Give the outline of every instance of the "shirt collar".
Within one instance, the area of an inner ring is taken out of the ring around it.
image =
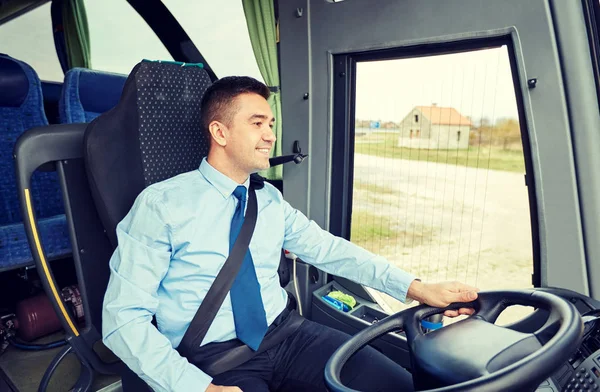
[[[245,186],[248,191],[249,183],[249,176],[243,184],[239,184],[216,169],[207,161],[205,156],[202,161],[198,170],[210,184],[214,186],[225,199],[231,196],[231,195],[237,186],[241,185]]]

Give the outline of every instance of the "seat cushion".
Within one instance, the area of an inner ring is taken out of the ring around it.
[[[82,68],[73,68],[66,73],[61,96],[59,103],[59,115],[61,123],[83,123],[90,122],[98,116],[114,107],[118,102],[121,95],[126,78],[125,75],[103,72]]]
[[[0,226],[0,271],[16,268],[28,265],[33,265],[33,261],[23,224],[19,223],[8,225]],[[59,258],[71,254],[71,246],[69,240],[69,235],[65,215],[60,215],[52,217],[38,220],[38,228],[40,235],[42,244],[48,260]]]
[[[36,73],[30,66],[23,62],[6,55],[0,54],[0,225],[16,223],[21,221],[21,217],[16,185],[14,162],[12,157],[15,144],[17,139],[22,133],[31,128],[48,125],[43,106],[43,101],[40,81]],[[34,174],[31,187],[32,197],[38,218],[48,217],[60,214],[64,211],[61,199],[57,176],[55,172],[42,172]]]
[[[0,54],[0,269],[33,262],[23,229],[16,183],[13,152],[16,141],[26,130],[36,127],[49,125],[44,110],[41,83],[35,71],[27,64],[4,54]],[[48,217],[53,222],[64,212],[57,172],[36,172],[32,177],[30,191],[37,218],[43,221]],[[51,225],[48,249],[53,251],[52,256],[71,254],[70,247],[56,244],[70,244],[66,224],[62,230],[58,230],[53,223],[45,223]]]
[[[147,186],[184,172],[197,169],[203,157],[207,155],[210,143],[200,123],[200,108],[202,96],[211,83],[209,75],[201,65],[195,64],[180,65],[166,62],[143,61],[136,65],[126,82],[121,99],[116,107],[93,121],[87,128],[84,142],[86,168],[91,191],[102,222],[113,245],[117,246],[116,226],[126,215],[139,193]],[[121,168],[117,174],[113,168]]]

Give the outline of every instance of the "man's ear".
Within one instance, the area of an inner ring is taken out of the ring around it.
[[[222,147],[226,146],[227,142],[227,128],[224,124],[220,122],[215,120],[210,123],[208,128],[212,138],[216,143]]]

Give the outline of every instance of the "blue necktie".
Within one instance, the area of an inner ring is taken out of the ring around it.
[[[265,311],[260,291],[260,287],[249,248],[246,253],[238,274],[235,279],[230,290],[233,313],[237,337],[256,352],[268,328]],[[232,192],[239,201],[231,222],[230,241],[230,252],[240,231],[244,219],[247,190],[245,186],[239,186]]]

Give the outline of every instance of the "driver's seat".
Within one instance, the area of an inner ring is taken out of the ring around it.
[[[111,244],[115,249],[117,245],[116,226],[128,213],[136,198],[145,187],[185,172],[197,169],[203,157],[208,154],[209,142],[201,130],[200,115],[200,104],[202,96],[211,83],[210,77],[200,64],[178,65],[170,63],[143,61],[134,68],[126,82],[119,103],[111,110],[97,118],[87,127],[84,142],[84,154],[89,184],[96,207]]]
[[[109,276],[108,262],[117,244],[115,228],[128,212],[139,193],[147,186],[184,172],[197,169],[208,150],[208,142],[202,132],[200,122],[200,101],[211,81],[201,65],[164,62],[143,61],[136,66],[127,79],[120,101],[114,108],[98,117],[91,124],[68,124],[34,129],[26,133],[19,141],[16,152],[20,194],[28,187],[31,174],[41,165],[53,160],[60,174],[68,210],[67,218],[72,235],[79,288],[84,299],[86,326],[79,329],[58,296],[53,295],[56,285],[49,265],[44,261],[43,247],[36,247],[35,225],[27,225],[30,246],[36,248],[36,264],[50,272],[42,277],[44,286],[69,336],[68,340],[82,362],[90,369],[99,370],[93,349],[102,327],[101,312],[103,300]],[[114,368],[122,377],[124,391],[148,390],[147,385],[128,369]],[[282,256],[279,271],[281,286],[286,286],[290,277],[287,260]],[[28,211],[28,202],[22,198],[22,211]],[[91,385],[88,377],[78,384]]]
[[[208,154],[209,143],[201,129],[200,120],[200,105],[202,96],[211,83],[208,73],[199,64],[179,65],[168,63],[143,61],[133,69],[125,84],[121,98],[116,107],[96,119],[87,127],[84,142],[84,155],[91,194],[113,250],[117,247],[116,227],[129,211],[138,195],[145,187],[184,172],[198,169],[202,158]],[[130,372],[122,376],[124,390],[140,390],[148,386],[134,374]]]
[[[86,170],[92,195],[100,218],[114,249],[117,245],[116,227],[129,211],[138,195],[146,187],[188,171],[196,170],[208,152],[210,143],[202,129],[200,118],[202,96],[211,83],[208,73],[203,69],[201,64],[177,64],[166,62],[143,61],[134,68],[125,84],[122,96],[116,107],[96,119],[87,127],[84,141]],[[286,259],[282,256],[279,271],[281,285],[285,287],[289,281],[289,270]],[[127,376],[124,380],[124,388],[128,386],[131,381]]]

